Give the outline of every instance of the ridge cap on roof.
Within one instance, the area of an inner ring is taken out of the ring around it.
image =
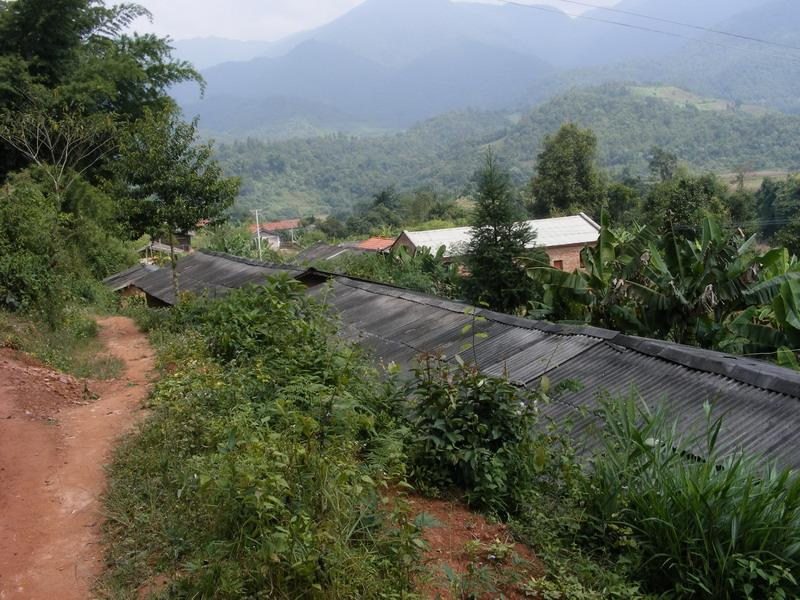
[[[614,343],[639,353],[661,359],[699,371],[718,375],[765,390],[783,394],[800,399],[800,372],[768,362],[708,349],[684,345],[669,341],[620,334],[614,339]]]
[[[533,329],[554,335],[569,336],[585,336],[604,340],[629,350],[698,371],[718,375],[765,390],[800,398],[800,373],[771,363],[706,349],[683,345],[668,341],[627,335],[617,331],[586,325],[574,325],[553,323],[546,321],[528,319],[478,308],[476,314],[492,321],[526,329]],[[451,305],[449,309],[455,311],[457,307],[469,308],[474,306],[464,302],[440,298],[436,296],[399,287],[340,274],[325,273],[317,270],[321,274],[331,276],[343,282],[351,281],[384,288],[385,292],[373,291],[387,295],[441,308]]]
[[[457,226],[459,227],[440,228],[436,229],[424,230],[404,230],[403,233],[410,234],[426,234],[438,232],[442,232],[460,230],[467,230],[472,229],[472,226]]]
[[[216,251],[205,249],[199,249],[197,253],[213,257],[220,258],[247,265],[257,267],[263,267],[276,269],[280,270],[305,272],[305,268],[294,265],[270,263],[266,262]]]
[[[579,214],[582,218],[588,222],[588,223],[599,231],[602,229],[601,225],[596,222],[590,217],[582,211]]]

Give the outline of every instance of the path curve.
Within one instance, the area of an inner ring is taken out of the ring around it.
[[[129,318],[109,317],[97,320],[100,327],[99,337],[109,353],[125,362],[124,374],[118,379],[102,382],[88,382],[88,390],[100,396],[95,401],[87,394],[84,382],[40,366],[13,352],[0,350],[0,600],[87,600],[102,566],[100,497],[105,488],[104,467],[115,441],[143,416],[142,408],[153,373],[153,352],[146,338]]]

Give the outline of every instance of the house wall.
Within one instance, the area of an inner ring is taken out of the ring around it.
[[[580,259],[580,254],[584,247],[593,247],[597,244],[578,244],[572,245],[544,248],[550,259],[551,266],[556,266],[556,261],[563,261],[563,270],[570,272],[577,270],[581,268]]]
[[[416,252],[416,248],[412,241],[408,237],[405,233],[402,233],[396,240],[392,246],[391,245],[391,250],[396,250],[400,246],[404,246],[409,252],[413,256]]]

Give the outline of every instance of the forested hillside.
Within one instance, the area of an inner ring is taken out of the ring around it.
[[[447,114],[424,122],[403,133],[367,138],[340,135],[269,143],[252,139],[218,147],[218,156],[228,173],[242,177],[242,190],[237,209],[263,208],[276,217],[341,211],[393,184],[402,192],[429,185],[452,194],[467,193],[486,144],[493,144],[518,185],[530,178],[542,139],[568,120],[593,129],[598,136],[600,165],[618,173],[626,169],[637,175],[646,172],[648,154],[654,145],[673,152],[692,169],[729,172],[744,164],[751,170],[768,168],[792,171],[800,168],[800,118],[777,113],[752,111],[746,107],[689,101],[683,103],[652,97],[652,90],[611,85],[569,92],[523,114],[477,111]]]

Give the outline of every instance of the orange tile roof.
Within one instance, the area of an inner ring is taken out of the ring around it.
[[[301,220],[299,219],[291,219],[289,220],[284,220],[271,222],[261,223],[260,226],[262,232],[271,232],[282,231],[300,228]],[[251,233],[255,233],[257,230],[256,224],[252,224],[249,228]]]
[[[357,248],[364,250],[382,251],[387,249],[393,245],[395,241],[395,238],[372,237],[358,244]]]

